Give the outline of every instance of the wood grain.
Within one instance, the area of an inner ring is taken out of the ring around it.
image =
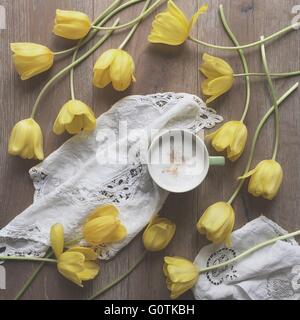
[[[24,83],[20,81],[11,62],[9,42],[30,41],[44,44],[57,51],[73,44],[56,38],[51,32],[56,8],[80,10],[94,18],[110,4],[111,0],[0,0],[0,4],[6,8],[7,18],[7,30],[0,30],[0,50],[1,54],[0,71],[0,122],[1,137],[0,168],[0,227],[4,226],[32,202],[33,188],[27,172],[36,163],[12,157],[7,154],[7,143],[10,131],[15,122],[29,116],[35,98],[48,78],[70,62],[70,58],[59,59],[52,70]],[[118,32],[96,53],[75,70],[75,85],[78,98],[92,106],[97,116],[108,110],[113,103],[129,94],[143,94],[169,91],[194,93],[201,96],[200,87],[201,77],[198,71],[202,53],[207,52],[227,59],[238,74],[243,70],[237,52],[225,52],[199,47],[191,43],[178,47],[155,46],[148,43],[147,38],[151,25],[152,17],[148,17],[141,25],[126,49],[133,55],[136,63],[137,83],[126,92],[118,93],[109,88],[102,90],[91,87],[92,69],[96,58],[106,49],[118,46],[127,32]],[[229,164],[224,168],[212,168],[204,183],[196,190],[183,195],[170,195],[160,214],[175,220],[178,227],[174,241],[163,253],[149,254],[137,270],[121,283],[103,295],[100,299],[169,299],[162,271],[162,259],[164,255],[178,255],[193,259],[200,248],[208,242],[196,232],[195,224],[202,213],[211,203],[228,198],[236,186],[236,178],[243,171],[249,150],[249,144],[244,156],[237,163]],[[284,182],[278,198],[271,202],[252,198],[245,188],[234,204],[237,219],[236,228],[262,214],[272,219],[291,232],[300,227],[300,217],[298,211],[300,204],[298,192],[300,185],[299,156],[300,124],[299,91],[286,101],[280,110],[281,130],[279,157],[285,172]],[[257,40],[260,35],[268,35],[289,24],[292,18],[291,10],[294,0],[208,0],[210,8],[207,14],[201,17],[193,33],[205,41],[218,44],[231,45],[218,16],[218,5],[223,3],[226,17],[233,31],[242,44]],[[144,250],[139,236],[111,262],[102,263],[100,276],[81,290],[58,275],[53,266],[46,266],[25,295],[24,299],[84,299],[95,290],[101,288],[128,269]],[[60,107],[69,97],[69,84],[66,76],[50,90],[42,102],[38,118],[44,132],[46,156],[56,149],[69,136],[57,137],[51,132],[52,124]],[[299,32],[292,32],[284,37],[267,45],[267,55],[271,71],[300,70]],[[247,120],[250,140],[259,120],[271,104],[267,84],[261,79],[253,79],[251,106]],[[229,94],[217,100],[213,106],[226,120],[239,118],[242,112],[245,94],[243,79],[238,79]],[[7,263],[7,290],[0,291],[0,299],[12,299],[36,265],[31,263]],[[274,133],[272,118],[263,130],[255,155],[254,164],[271,156]],[[246,55],[252,72],[263,70],[258,49],[249,49]],[[177,4],[190,16],[194,13],[202,0],[177,0]],[[122,21],[128,21],[142,10],[142,3],[120,14]],[[284,79],[275,81],[279,96],[298,79]],[[183,298],[192,298],[192,293],[187,293]]]

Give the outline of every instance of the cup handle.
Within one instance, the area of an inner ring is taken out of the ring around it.
[[[225,164],[225,157],[221,156],[210,156],[209,159],[209,165],[212,166],[224,166]]]

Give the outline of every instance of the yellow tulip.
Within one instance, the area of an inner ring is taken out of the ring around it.
[[[69,11],[61,10],[57,9],[56,12],[55,23],[53,31],[54,35],[60,36],[67,39],[76,40],[80,39],[86,36],[89,32],[91,28],[91,22],[88,16],[84,13],[77,11]]]
[[[93,261],[97,259],[96,253],[90,248],[80,247],[73,247],[68,250],[60,255],[58,259],[57,266],[59,272],[66,278],[76,284],[82,287],[82,281],[92,280],[96,277],[100,270],[99,266]]]
[[[261,196],[266,199],[271,200],[276,196],[280,188],[283,178],[283,171],[281,165],[277,161],[273,160],[264,160],[259,163],[256,168],[252,170],[245,175],[238,179],[243,179],[251,177],[249,182],[248,189],[249,193],[256,197]]]
[[[8,153],[12,155],[16,155],[21,157],[25,159],[35,159],[42,160],[44,159],[43,146],[43,137],[41,129],[37,122],[33,118],[29,118],[19,121],[13,128],[10,137],[8,147]]]
[[[53,130],[55,134],[60,135],[66,130],[71,134],[76,134],[82,131],[91,131],[95,129],[96,125],[96,120],[92,109],[82,102],[78,100],[71,100],[65,104],[61,109],[54,123]]]
[[[248,133],[247,128],[243,122],[239,121],[229,121],[222,126],[214,132],[206,136],[207,139],[210,140],[212,145],[217,152],[223,152],[225,149],[227,152],[227,157],[232,161],[236,161],[242,154],[244,150],[247,140]]]
[[[205,53],[203,56],[203,63],[200,67],[200,71],[208,78],[202,82],[201,88],[204,95],[209,96],[209,98],[205,103],[210,103],[211,102],[231,89],[234,81],[233,71],[231,67],[227,62],[222,59],[209,55]]]
[[[135,70],[135,65],[133,59],[126,51],[119,49],[110,49],[103,53],[98,59],[95,64],[94,69],[94,75],[93,82],[94,86],[99,88],[103,88],[111,83],[115,90],[119,91],[123,91],[127,89],[130,85],[132,81],[136,82],[134,74]]]
[[[200,15],[206,12],[208,8],[207,4],[203,5],[193,16],[191,20],[188,20],[183,12],[176,6],[174,2],[170,0],[168,3],[167,10],[163,12],[158,14],[153,21],[151,33],[148,37],[148,41],[154,43],[160,43],[170,45],[180,45],[185,42],[188,37],[190,33],[192,28]]]
[[[217,202],[206,209],[206,210],[199,220],[197,224],[197,228],[200,233],[206,235],[208,240],[209,240],[216,244],[219,244],[224,242],[226,246],[231,246],[231,234],[234,226],[235,220],[235,215],[234,211],[232,207],[229,203],[223,202]]]
[[[164,257],[164,263],[163,270],[166,277],[167,286],[171,293],[171,298],[175,299],[193,287],[197,283],[199,276],[199,271],[197,267],[190,261],[186,259],[179,257]]]
[[[26,80],[51,68],[53,64],[54,59],[54,55],[52,51],[45,46],[33,43],[12,43],[10,44],[13,54],[13,61],[15,65],[16,69],[22,80]]]
[[[119,242],[123,240],[127,235],[127,231],[125,227],[121,222],[118,217],[119,213],[117,208],[111,204],[107,204],[97,208],[91,212],[83,228],[83,236],[86,242],[92,245],[99,245],[109,243]]]
[[[64,229],[62,225],[60,224],[56,224],[51,227],[50,236],[50,240],[52,249],[57,259],[58,259],[63,252],[64,246]]]
[[[155,216],[149,224],[144,232],[143,237],[143,242],[146,249],[153,252],[162,250],[167,247],[174,235],[176,229],[176,225],[168,219]]]

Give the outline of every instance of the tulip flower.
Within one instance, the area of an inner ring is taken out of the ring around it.
[[[10,44],[13,54],[13,61],[15,65],[16,69],[22,80],[26,80],[51,68],[53,64],[54,59],[54,55],[52,51],[46,47],[42,45],[33,43],[12,43]]]
[[[8,145],[8,153],[12,155],[16,155],[21,157],[25,159],[35,159],[42,160],[44,159],[43,146],[43,137],[41,129],[37,122],[33,118],[29,118],[19,121],[13,128],[10,137]]]
[[[67,39],[76,40],[80,39],[86,36],[89,32],[91,28],[91,22],[88,16],[84,13],[77,11],[69,11],[61,10],[57,9],[56,12],[55,23],[54,27],[53,32],[56,35]]]
[[[52,249],[57,259],[57,266],[58,270],[63,276],[77,285],[82,286],[82,281],[94,279],[99,272],[99,266],[94,262],[97,258],[97,255],[93,249],[86,247],[74,246],[63,253],[64,243],[64,230],[62,224],[56,224],[51,227],[50,236],[50,240]]]
[[[162,250],[167,247],[170,242],[175,234],[176,226],[174,223],[167,219],[156,216],[152,219],[144,232],[143,237],[143,241],[145,248],[149,251],[153,251],[153,252]]]
[[[244,150],[247,140],[248,133],[247,128],[243,122],[239,121],[229,121],[222,126],[214,132],[206,136],[207,139],[210,140],[213,147],[217,152],[222,152],[226,150],[228,159],[232,161],[236,161],[242,154]]]
[[[132,81],[136,82],[134,74],[135,70],[135,66],[134,62],[132,58],[126,51],[119,49],[110,49],[103,53],[98,59],[95,64],[94,69],[94,75],[93,82],[94,86],[99,88],[103,88],[111,83],[115,90],[119,91],[123,91],[127,89],[130,85]]]
[[[200,15],[206,12],[208,8],[207,4],[203,5],[193,16],[189,21],[183,12],[176,6],[174,2],[170,0],[168,3],[167,10],[164,12],[158,14],[153,21],[151,33],[148,37],[148,41],[154,43],[158,43],[176,46],[176,45],[180,45],[185,42],[188,37],[190,33],[192,28]]]
[[[61,254],[58,259],[57,267],[59,272],[66,278],[76,284],[82,287],[82,281],[92,280],[96,277],[100,270],[99,266],[94,262],[97,258],[96,254],[91,248],[79,247],[74,247]]]
[[[232,207],[229,203],[223,202],[218,202],[206,209],[206,210],[199,220],[197,224],[197,228],[200,233],[206,235],[208,240],[209,240],[216,244],[219,244],[224,242],[226,246],[231,246],[231,235],[234,225],[235,219],[235,215],[234,211]]]
[[[190,261],[186,259],[179,257],[164,257],[164,263],[163,270],[166,277],[167,286],[171,293],[171,298],[175,299],[193,287],[197,283],[199,275],[199,271],[195,265]]]
[[[60,224],[56,224],[51,227],[50,236],[50,240],[52,249],[57,259],[58,259],[63,252],[64,246],[64,229],[62,225]]]
[[[83,236],[86,242],[90,244],[95,246],[103,244],[118,242],[122,241],[127,235],[127,231],[125,227],[118,218],[119,213],[117,208],[110,204],[106,204],[108,205],[101,206],[97,208],[89,215],[85,224],[83,228]]]
[[[249,182],[248,189],[249,193],[256,197],[261,196],[266,199],[271,200],[276,196],[280,188],[283,178],[283,171],[281,165],[277,161],[273,160],[264,160],[259,163],[256,168],[252,170],[243,176],[238,179],[245,179],[251,177]]]
[[[91,131],[95,129],[96,125],[96,120],[92,109],[82,102],[78,100],[70,100],[62,107],[54,123],[53,130],[55,134],[60,135],[66,130],[71,134],[76,134],[82,131]]]
[[[233,71],[231,67],[227,62],[222,59],[209,55],[205,53],[203,56],[203,63],[200,67],[200,71],[208,78],[202,82],[201,88],[204,95],[209,97],[206,102],[207,104],[213,101],[231,89],[234,81]]]

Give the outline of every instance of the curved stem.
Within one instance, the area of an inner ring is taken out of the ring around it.
[[[281,236],[275,238],[264,242],[257,245],[245,251],[241,254],[225,262],[209,267],[204,268],[200,270],[199,269],[199,273],[204,273],[213,270],[223,267],[224,267],[244,257],[249,255],[254,252],[260,249],[276,242],[280,240],[286,240],[286,239],[300,235],[300,230],[298,230],[298,231]]]
[[[231,30],[229,26],[225,17],[223,6],[224,5],[220,5],[219,7],[219,11],[221,19],[221,20],[226,31],[229,36],[234,44],[234,45],[238,47],[240,45],[237,39]],[[250,104],[251,90],[250,84],[250,80],[249,76],[245,76],[246,86],[246,97],[244,109],[243,114],[241,118],[241,122],[244,122],[245,119],[249,109]],[[238,49],[238,52],[240,56],[243,65],[244,71],[246,74],[250,71],[249,70],[248,64],[246,58],[242,49]]]
[[[230,50],[245,49],[260,45],[261,44],[265,43],[288,32],[293,30],[297,30],[298,27],[299,29],[300,23],[296,23],[296,24],[291,25],[261,40],[251,43],[245,45],[241,45],[236,47],[231,47],[221,46],[210,44],[195,38],[191,36],[190,35],[188,39],[198,44],[211,48],[226,50]]]
[[[39,104],[44,94],[53,83],[72,68],[76,66],[83,61],[95,51],[106,41],[113,31],[110,31],[102,37],[95,45],[79,58],[56,74],[55,76],[48,81],[41,91],[36,100],[32,111],[31,117],[34,118],[36,112]],[[118,24],[119,20],[118,18],[114,24],[114,25]]]
[[[247,164],[244,172],[243,175],[247,174],[251,166],[258,137],[265,123],[274,111],[275,107],[273,105],[264,116],[261,120],[255,132],[253,139],[249,157]],[[292,93],[298,88],[299,84],[298,82],[293,86],[283,95],[279,98],[277,102],[278,106],[280,106],[283,101]],[[237,187],[232,195],[228,201],[231,204],[235,199],[242,187],[244,183],[245,179],[241,179]]]
[[[142,21],[143,20],[139,20],[133,27],[124,40],[119,47],[119,49],[123,49],[129,41],[137,29],[139,25]],[[152,0],[147,0],[145,5],[141,13],[141,15],[146,12],[146,11],[150,4]]]
[[[42,262],[31,275],[27,280],[20,290],[19,291],[15,297],[14,300],[20,300],[21,298],[29,287],[33,281],[39,273],[44,266],[45,264],[45,262]],[[53,253],[52,250],[44,257],[47,258],[51,257]]]
[[[14,299],[14,300],[18,300],[22,297],[33,281],[37,276],[44,266],[46,262],[42,262],[33,272],[27,280]],[[79,237],[65,243],[65,247],[71,246],[74,243],[76,243],[82,239],[82,237]],[[53,252],[51,248],[50,251],[45,257],[46,258],[48,258],[52,256],[53,254]]]
[[[141,14],[137,17],[131,21],[122,25],[121,25],[114,27],[106,27],[92,26],[92,28],[99,30],[117,30],[131,27],[133,25],[146,17],[150,14],[162,3],[166,1],[167,0],[158,0],[150,7],[142,14]]]
[[[269,74],[269,70],[266,55],[265,46],[261,44],[261,54],[264,68],[269,86],[273,102],[275,109],[275,137],[272,160],[275,160],[277,155],[279,143],[279,135],[280,131],[279,126],[279,113],[276,94],[275,89],[270,76]],[[263,35],[260,39],[264,39]]]
[[[115,8],[119,5],[122,0],[116,0],[106,9],[99,15],[93,23],[93,25],[95,24],[99,24],[106,16],[112,13]],[[91,32],[84,38],[79,41],[76,47],[72,57],[72,63],[76,60],[79,49],[87,42],[93,38],[96,34],[98,32],[93,30],[92,32]],[[71,100],[75,100],[74,79],[74,66],[70,71],[70,82]]]
[[[140,258],[136,261],[134,265],[129,268],[127,272],[126,272],[114,281],[100,290],[90,296],[87,300],[93,300],[120,282],[125,278],[133,271],[138,267],[138,266],[144,259],[147,253],[147,251],[144,251]]]
[[[300,75],[300,71],[293,71],[293,72],[275,73],[269,73],[270,76],[275,78],[288,77],[296,76]],[[241,73],[239,74],[233,74],[234,77],[238,77],[253,76],[261,76],[265,77],[266,75],[266,73]]]
[[[57,260],[53,259],[45,258],[29,257],[17,256],[0,256],[0,260],[4,260],[4,261],[8,260],[19,261],[29,261],[42,262],[57,263]]]

